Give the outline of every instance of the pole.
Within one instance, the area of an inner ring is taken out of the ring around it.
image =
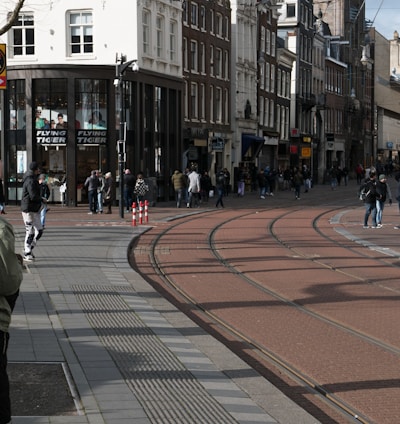
[[[116,78],[118,78],[118,83],[117,92],[119,96],[119,114],[120,120],[119,135],[119,139],[117,148],[117,152],[119,164],[119,214],[121,219],[125,218],[124,217],[124,198],[123,194],[124,186],[124,179],[125,157],[125,145],[124,122],[124,111],[123,92],[122,75],[120,66],[117,58],[116,73]],[[123,60],[121,55],[121,57],[119,60],[121,64]]]

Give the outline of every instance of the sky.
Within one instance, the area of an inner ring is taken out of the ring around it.
[[[400,33],[400,0],[366,0],[366,10],[365,15],[366,19],[373,21],[373,25],[379,33],[389,40],[393,39],[393,34],[396,29]]]

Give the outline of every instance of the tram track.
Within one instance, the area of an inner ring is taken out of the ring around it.
[[[172,271],[170,264],[164,262],[165,256],[158,254],[165,246],[165,240],[179,237],[179,229],[183,229],[184,234],[188,224],[193,228],[193,222],[205,220],[202,214],[188,218],[183,218],[162,230],[153,237],[149,251],[149,255],[153,269],[168,287],[193,307],[205,315],[207,320],[213,322],[236,338],[250,347],[254,351],[258,351],[260,356],[277,366],[293,379],[300,383],[307,389],[322,397],[332,408],[350,422],[372,423],[371,419],[358,409],[324,387],[318,380],[297,367],[285,358],[258,341],[226,319],[217,309],[210,308],[196,293],[186,289]],[[217,220],[214,224],[203,225],[201,243],[190,249],[203,250],[209,253],[220,267],[224,268],[234,279],[240,279],[246,285],[290,309],[295,310],[297,314],[308,315],[310,319],[318,321],[326,326],[334,327],[336,331],[347,333],[349,337],[356,338],[388,353],[400,358],[400,351],[397,347],[327,316],[263,284],[246,269],[243,264],[237,264],[237,258],[227,255],[231,249],[222,244],[218,237],[223,232],[254,216],[255,211],[246,212],[218,221],[218,216],[225,216],[218,213],[213,213]],[[266,233],[274,242],[272,249],[283,249],[288,257],[295,257],[297,261],[313,263],[315,267],[328,269],[330,272],[356,280],[362,284],[371,284],[371,280],[358,275],[355,270],[351,273],[309,254],[307,250],[302,249],[296,238],[291,240],[279,228],[279,224],[300,211],[292,208],[290,211],[276,212],[277,216],[263,218],[268,223],[264,229]],[[337,210],[336,208],[323,211],[313,218],[311,227],[314,232],[314,236],[318,235],[320,245],[334,245],[343,250],[342,245],[339,240],[322,232],[317,223]],[[344,249],[367,260],[379,261],[382,266],[391,266],[390,262],[385,262],[385,258],[372,258],[359,247],[355,248],[351,243]],[[207,256],[203,254],[202,261]],[[184,261],[185,257],[179,258]]]

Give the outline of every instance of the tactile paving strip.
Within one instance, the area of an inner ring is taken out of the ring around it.
[[[91,325],[145,411],[150,421],[156,423],[198,423],[202,422],[227,423],[237,423],[234,417],[225,410],[178,358],[165,343],[139,316],[130,305],[130,301],[139,302],[139,308],[144,302],[130,287],[84,286],[74,286],[73,290]],[[187,346],[171,332],[170,336],[174,338],[174,350],[180,351],[179,344],[185,350]],[[164,320],[160,324],[161,333],[167,337],[170,330]],[[215,380],[218,384],[218,376],[214,375]],[[190,348],[184,356],[190,355]],[[193,357],[190,364],[196,362]]]

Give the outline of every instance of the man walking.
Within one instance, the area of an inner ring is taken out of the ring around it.
[[[92,214],[96,213],[97,207],[97,190],[99,185],[99,181],[98,179],[96,170],[93,170],[90,176],[86,178],[85,184],[84,184],[87,189],[88,194],[89,210],[88,214]]]
[[[23,182],[21,204],[21,210],[26,232],[25,235],[23,259],[27,261],[33,261],[34,257],[32,251],[43,234],[43,227],[41,223],[40,210],[43,204],[41,203],[47,200],[42,198],[40,187],[38,180],[39,168],[37,162],[33,162],[29,165],[29,169],[24,176]]]

